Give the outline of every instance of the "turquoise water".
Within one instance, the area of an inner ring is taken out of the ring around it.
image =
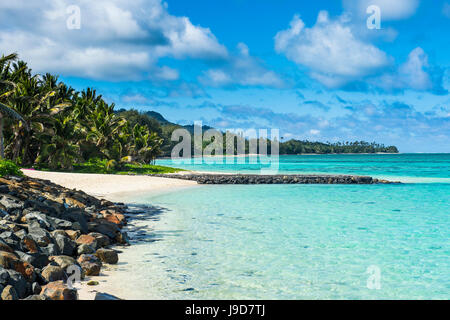
[[[368,175],[378,178],[385,178],[409,182],[445,182],[450,183],[450,154],[350,154],[346,155],[291,155],[279,156],[278,172],[287,174],[302,173],[347,174]],[[167,159],[157,160],[157,164],[177,167],[189,170],[223,172],[246,173],[258,173],[262,169],[270,169],[270,164],[262,164],[258,161],[252,162],[253,158],[243,157],[241,158],[221,158],[187,159],[180,163]],[[229,161],[234,162],[229,165]],[[193,163],[198,161],[202,163]]]
[[[183,189],[173,193],[140,195],[128,200],[140,204],[151,204],[154,208],[154,216],[145,215],[132,223],[145,230],[145,241],[138,241],[121,255],[125,261],[134,261],[119,266],[118,277],[122,292],[130,298],[209,299],[450,299],[450,210],[449,155],[352,155],[334,156],[290,156],[279,167],[288,172],[353,173],[372,175],[375,171],[382,177],[392,176],[416,179],[421,182],[396,185],[211,185]],[[368,268],[379,269],[379,290],[367,285],[369,276]],[[228,171],[221,168],[211,168],[211,171]]]

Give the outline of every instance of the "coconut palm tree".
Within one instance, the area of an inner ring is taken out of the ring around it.
[[[72,170],[73,166],[73,163],[80,158],[80,148],[77,142],[79,133],[76,127],[76,124],[74,120],[68,117],[61,117],[63,116],[55,118],[52,124],[52,130],[49,130],[41,137],[45,139],[40,150],[39,155],[36,159],[36,163],[39,164],[45,163],[52,169],[60,168]]]
[[[11,91],[10,88],[15,88],[15,83],[10,80],[10,67],[11,63],[17,59],[18,55],[15,53],[9,55],[0,57],[0,88],[1,92],[0,99],[4,100]],[[4,134],[3,136],[4,119],[3,121],[4,116],[8,116],[8,117],[18,121],[23,121],[23,117],[12,108],[0,102],[0,158],[3,159],[4,157]]]
[[[4,159],[5,156],[4,151],[4,138],[3,131],[4,123],[3,119],[4,115],[5,115],[15,120],[24,122],[24,121],[23,117],[11,108],[6,105],[2,103],[0,103],[0,159]]]

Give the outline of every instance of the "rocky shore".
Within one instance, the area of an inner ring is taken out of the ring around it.
[[[161,177],[183,179],[196,181],[199,184],[381,184],[398,183],[385,180],[380,180],[367,176],[339,175],[300,175],[296,174],[288,175],[267,175],[245,174],[194,174],[161,174],[155,175]]]
[[[118,251],[111,248],[114,244],[129,245],[126,232],[121,230],[126,223],[126,206],[105,200],[100,200],[83,192],[62,187],[45,180],[26,177],[2,177],[0,181],[0,300],[78,300],[77,290],[71,286],[72,281],[82,280],[86,276],[98,276],[104,264],[116,264],[118,260]],[[95,299],[114,299],[111,295],[98,293]]]

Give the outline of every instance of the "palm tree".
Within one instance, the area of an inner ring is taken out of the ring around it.
[[[46,126],[50,126],[53,120],[52,116],[56,115],[70,105],[70,103],[62,103],[52,106],[49,99],[57,94],[55,90],[50,91],[41,86],[41,82],[37,76],[21,78],[8,98],[9,105],[22,115],[23,120],[12,126],[14,137],[10,145],[12,158],[16,160],[20,158],[23,164],[32,164],[41,144],[38,135],[44,132]]]
[[[6,115],[11,118],[15,119],[15,120],[24,122],[24,121],[23,117],[11,108],[6,105],[2,103],[0,103],[0,159],[4,159],[5,156],[4,151],[4,141],[3,128],[4,124],[3,119],[4,115]]]
[[[110,159],[114,158],[112,152],[117,141],[117,137],[121,134],[121,129],[125,126],[127,122],[124,118],[117,116],[114,112],[114,104],[109,105],[102,100],[96,105],[95,109],[87,116],[88,124],[86,140],[94,143],[97,150],[107,158]]]
[[[36,163],[40,164],[45,163],[52,169],[60,168],[72,170],[73,166],[73,163],[80,158],[80,148],[77,142],[78,138],[78,132],[75,121],[68,117],[56,117],[53,122],[53,128],[43,135],[41,136],[47,135],[46,140],[43,144],[38,157],[36,159]]]
[[[0,85],[1,93],[0,99],[4,100],[4,98],[12,91],[2,92],[8,87],[14,87],[15,83],[9,79],[10,71],[10,64],[17,59],[18,55],[15,53],[9,55],[0,57]],[[4,160],[4,138],[3,131],[4,123],[3,118],[5,114],[9,117],[18,121],[23,121],[23,117],[18,113],[8,106],[0,102],[0,158]]]

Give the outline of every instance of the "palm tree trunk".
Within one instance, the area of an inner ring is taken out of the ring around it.
[[[5,155],[4,154],[4,144],[3,127],[4,123],[3,120],[3,116],[0,112],[0,158],[3,159],[4,159]]]

